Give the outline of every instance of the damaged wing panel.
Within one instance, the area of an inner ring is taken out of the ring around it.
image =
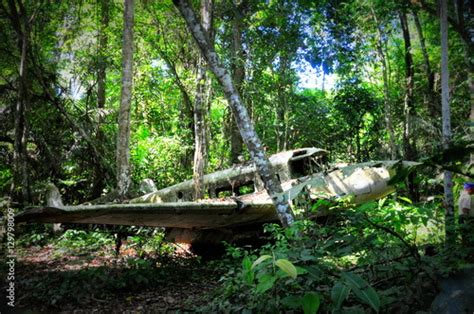
[[[133,199],[129,204],[83,205],[76,206],[40,207],[28,209],[16,216],[17,222],[57,222],[152,226],[197,229],[212,229],[279,221],[273,203],[263,188],[254,165],[247,163],[209,174],[203,178],[209,196],[208,200],[196,201],[192,199],[193,186],[191,180]],[[271,164],[280,181],[286,197],[292,202],[305,190],[313,200],[320,198],[335,198],[352,195],[352,202],[359,203],[383,197],[394,191],[393,181],[405,176],[412,169],[422,163],[402,161],[387,161],[363,163],[327,170],[327,151],[315,148],[304,148],[275,154],[270,157]],[[226,197],[221,197],[221,192]]]

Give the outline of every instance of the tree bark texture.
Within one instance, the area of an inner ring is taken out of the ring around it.
[[[448,33],[447,10],[447,0],[440,0],[440,19],[441,41],[441,84],[442,122],[443,148],[446,149],[450,148],[452,132],[451,131],[450,110],[449,99],[449,78],[448,55]],[[452,173],[449,171],[444,171],[444,192],[445,214],[445,221],[446,239],[447,243],[451,243],[454,239],[454,235],[452,234],[454,214],[454,206],[452,186]]]
[[[288,88],[287,79],[287,70],[289,67],[289,60],[288,56],[282,54],[280,57],[280,64],[277,71],[279,79],[276,87],[277,91],[278,101],[275,107],[275,128],[277,144],[277,151],[283,151],[287,150],[288,146],[288,130],[289,126],[288,119],[289,112],[288,97],[287,86]]]
[[[99,34],[98,51],[99,59],[98,57],[97,84],[97,108],[101,109],[105,107],[106,95],[106,78],[107,60],[108,50],[107,52],[108,38],[107,31],[109,23],[109,0],[101,0],[101,20],[99,28]]]
[[[380,59],[382,68],[384,95],[384,101],[385,121],[386,125],[389,135],[390,155],[392,160],[395,160],[397,157],[397,147],[395,143],[395,137],[392,119],[391,110],[390,98],[389,91],[389,82],[388,75],[387,58],[385,53],[383,49],[384,45],[383,38],[383,32],[378,20],[377,16],[375,12],[372,7],[372,14],[377,30],[377,53]]]
[[[232,34],[232,77],[237,90],[242,95],[243,85],[242,87],[245,77],[245,57],[242,42],[242,20],[243,18],[242,13],[239,9],[237,1],[233,0],[233,5]],[[232,164],[237,164],[240,162],[239,158],[243,152],[243,141],[235,121],[230,113],[228,117],[229,121],[230,135],[230,147],[231,153],[230,160]]]
[[[122,49],[122,82],[120,106],[118,120],[119,130],[117,144],[117,153],[116,157],[117,167],[117,189],[119,198],[124,198],[131,184],[130,173],[130,167],[129,163],[130,155],[129,143],[130,137],[130,111],[132,94],[133,80],[133,24],[134,20],[133,5],[133,0],[125,0],[124,17],[124,27]]]
[[[188,1],[184,0],[173,0],[174,3],[177,7],[186,21],[187,25],[209,66],[223,89],[235,118],[244,142],[248,149],[266,189],[276,207],[276,210],[280,220],[285,227],[294,222],[294,217],[286,196],[282,193],[283,191],[280,184],[271,168],[269,161],[265,154],[263,147],[259,138],[256,133],[245,106],[243,104],[239,93],[235,87],[231,77],[225,69],[218,57],[207,35],[198,21],[192,8]]]
[[[99,154],[103,155],[102,146],[101,144],[104,140],[104,135],[101,129],[102,119],[102,111],[105,107],[106,97],[106,80],[107,58],[107,48],[108,40],[107,31],[109,23],[109,0],[101,0],[101,19],[99,28],[97,76],[97,105],[98,115],[96,135],[96,143],[99,143],[98,148],[100,150]],[[103,174],[106,170],[102,165],[101,160],[95,160],[94,171],[94,180],[91,195],[92,193],[92,198],[96,198],[100,196],[105,185],[105,177]]]
[[[425,101],[429,115],[433,118],[439,117],[439,103],[437,99],[436,94],[434,83],[434,73],[432,70],[431,65],[426,47],[425,39],[423,33],[422,26],[419,19],[418,14],[414,10],[413,15],[415,24],[423,56],[424,67],[425,73],[428,83],[426,89]]]
[[[403,136],[404,156],[406,160],[416,160],[416,152],[415,141],[413,137],[413,121],[415,114],[415,109],[413,100],[414,82],[414,70],[413,59],[411,51],[412,48],[408,23],[406,12],[400,12],[399,14],[405,47],[404,51],[405,57],[405,70],[406,88],[404,104],[404,113],[405,119]],[[411,198],[415,201],[417,201],[418,197],[414,181],[415,177],[415,173],[413,171],[408,178],[408,187]]]
[[[467,82],[469,87],[470,103],[470,113],[468,125],[470,130],[469,133],[469,138],[471,141],[474,140],[474,56],[473,58],[474,49],[472,43],[474,39],[471,31],[470,36],[471,41],[465,42],[464,49],[465,61],[467,65]],[[466,20],[465,16],[468,17],[468,21],[471,21],[471,27],[472,25],[472,20],[474,17],[474,2],[471,1],[468,7],[465,6],[464,0],[456,0],[455,4],[456,10],[457,19],[457,23],[461,29],[466,29]],[[469,166],[469,170],[472,171],[474,164],[474,154],[471,154]]]
[[[203,57],[199,57],[197,72],[197,79],[194,110],[195,144],[193,169],[194,191],[194,199],[198,200],[204,198],[204,188],[203,179],[206,166],[207,155],[206,142],[207,137],[206,132],[207,128],[206,123],[207,114],[206,105],[206,87],[208,82],[207,78],[205,61]],[[201,21],[204,31],[210,40],[212,36],[212,9],[213,5],[212,0],[201,0]]]
[[[457,20],[448,16],[447,15],[447,20],[449,24],[452,28],[460,37],[463,41],[465,43],[466,47],[471,55],[474,53],[474,41],[472,40],[472,36],[469,28],[465,24],[461,23]],[[424,10],[431,15],[437,18],[439,17],[438,11],[435,6],[431,5],[425,0],[418,1],[411,1],[415,3]],[[462,12],[462,14],[467,11],[471,16],[474,12],[474,2],[470,1],[470,7],[464,10],[465,11],[459,11],[459,9],[464,9],[464,5],[460,6],[458,5],[463,1],[461,0],[457,1],[458,13],[459,18],[459,12]]]
[[[20,54],[18,88],[18,96],[15,107],[14,114],[15,119],[14,124],[15,128],[14,147],[14,183],[12,189],[13,193],[18,199],[20,205],[31,202],[31,192],[28,174],[28,157],[27,152],[28,130],[27,126],[26,113],[28,109],[29,102],[28,87],[28,55],[29,45],[30,23],[24,5],[21,0],[16,1],[9,0],[8,4],[10,11],[10,18],[16,33],[18,42],[18,47]]]

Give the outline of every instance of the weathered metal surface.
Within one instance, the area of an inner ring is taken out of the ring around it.
[[[358,204],[381,198],[395,191],[395,186],[390,182],[397,176],[404,176],[414,168],[422,164],[421,163],[408,161],[381,161],[362,163],[356,164],[334,169],[330,171],[318,173],[298,180],[300,182],[287,190],[289,200],[295,199],[302,191],[306,191],[312,199],[323,198],[331,198],[349,196],[353,197],[352,201]]]
[[[301,149],[287,151],[272,155],[269,159],[273,169],[282,183],[295,178],[311,174],[325,169],[327,151],[316,148],[303,148]],[[257,173],[255,165],[252,162],[239,165],[235,165],[230,168],[205,175],[203,180],[203,184],[210,198],[214,198],[219,197],[219,192],[225,191],[235,195],[239,195],[239,187],[246,186],[253,186],[254,191],[263,191],[263,185]],[[151,203],[168,202],[193,201],[193,180],[188,180],[183,182],[140,197],[130,201],[133,203]]]
[[[273,221],[278,219],[275,213],[273,205],[269,200],[260,201],[253,201],[242,203],[231,200],[216,201],[167,203],[132,204],[93,205],[65,206],[61,208],[47,207],[30,208],[16,216],[16,222],[67,223],[106,224],[188,228],[196,228],[200,229],[211,228],[218,228],[261,221]]]
[[[55,223],[59,222],[128,225],[152,226],[199,229],[213,229],[239,226],[257,223],[278,221],[273,204],[265,190],[258,187],[255,166],[247,164],[237,166],[204,176],[204,184],[215,194],[220,189],[229,191],[236,196],[220,199],[214,198],[197,202],[186,201],[192,194],[192,181],[187,181],[132,200],[130,204],[113,204],[31,208],[16,216],[17,222],[42,222]],[[357,164],[311,174],[312,169],[322,169],[325,165],[316,163],[324,161],[325,151],[311,148],[274,154],[270,159],[282,182],[282,187],[289,201],[293,201],[304,192],[312,199],[323,198],[336,198],[352,195],[352,202],[361,203],[386,196],[396,190],[390,180],[397,176],[403,176],[421,163],[402,161],[385,161]],[[250,183],[256,184],[253,194],[238,195],[238,188]],[[311,175],[295,177],[307,171]]]

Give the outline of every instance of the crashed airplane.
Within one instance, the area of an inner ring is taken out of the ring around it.
[[[230,230],[267,222],[279,222],[273,204],[265,190],[253,163],[249,162],[203,176],[208,199],[193,201],[193,181],[189,180],[133,199],[128,204],[114,204],[43,207],[29,208],[15,217],[18,222],[69,223],[150,226],[173,228],[177,230]],[[278,179],[290,202],[296,202],[304,190],[311,199],[326,198],[335,198],[352,195],[351,200],[357,204],[386,196],[396,190],[390,181],[401,172],[405,174],[420,163],[405,161],[386,161],[362,163],[336,168],[329,168],[326,150],[315,148],[302,148],[274,154],[269,158]]]

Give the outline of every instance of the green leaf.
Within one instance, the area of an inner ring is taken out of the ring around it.
[[[333,288],[331,292],[331,299],[335,305],[335,308],[339,310],[342,305],[342,304],[347,297],[350,291],[350,288],[344,284],[339,281],[333,286]]]
[[[256,291],[258,294],[262,294],[266,291],[272,288],[277,278],[278,277],[268,274],[266,274],[259,278],[259,283],[257,284]]]
[[[242,266],[244,270],[250,270],[252,267],[250,258],[247,256],[246,255],[242,261]]]
[[[253,271],[249,270],[245,270],[243,274],[244,279],[247,285],[252,285],[254,281],[254,275]]]
[[[244,281],[245,281],[247,285],[252,285],[254,280],[254,273],[251,268],[251,261],[249,257],[247,255],[242,261],[243,275]]]
[[[302,275],[308,273],[308,272],[305,268],[297,266],[295,266],[295,267],[297,271],[297,275]]]
[[[301,257],[300,257],[302,261],[307,261],[316,260],[317,258],[317,257],[313,255],[311,250],[308,249],[304,249],[306,250],[301,251]]]
[[[369,305],[378,313],[380,306],[380,300],[378,295],[376,291],[360,276],[356,274],[347,272],[340,275],[350,287],[358,298],[363,302]]]
[[[309,292],[304,295],[302,304],[303,310],[305,314],[312,314],[317,313],[318,310],[320,305],[320,297],[318,293],[314,292]]]
[[[251,266],[251,269],[253,269],[258,265],[264,261],[273,257],[269,255],[263,255],[261,256],[255,261],[254,262]]]
[[[402,200],[410,204],[412,204],[412,200],[408,199],[410,198],[399,196],[398,199]]]
[[[294,279],[296,279],[297,275],[297,271],[295,267],[291,262],[286,259],[280,259],[276,261],[275,264],[277,266],[284,272],[289,276]]]
[[[320,279],[322,275],[322,272],[319,267],[312,265],[314,266],[305,266],[302,268],[306,269],[310,276],[311,277],[314,279]]]
[[[289,296],[287,296],[282,299],[281,300],[281,304],[290,309],[297,309],[302,307],[302,303],[303,301],[301,297],[302,296],[291,295]]]

